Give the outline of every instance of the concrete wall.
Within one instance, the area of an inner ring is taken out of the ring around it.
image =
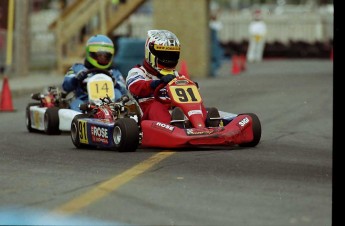
[[[180,61],[185,60],[187,64],[189,75],[193,77],[208,77],[210,70],[210,40],[209,17],[209,0],[152,0],[153,8],[153,22],[152,29],[165,29],[171,31],[177,35],[181,43],[181,56]]]

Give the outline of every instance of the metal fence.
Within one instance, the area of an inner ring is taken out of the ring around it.
[[[275,15],[265,16],[263,19],[267,26],[267,42],[279,41],[285,43],[289,41],[303,41],[307,42],[324,41],[328,41],[329,39],[333,39],[333,17],[312,13],[307,14],[285,15]],[[223,14],[219,20],[222,21],[223,27],[219,32],[220,41],[240,41],[248,39],[248,27],[251,19],[250,15],[237,14],[231,15],[227,14]]]
[[[291,41],[302,41],[309,42],[333,40],[333,14],[319,13],[315,12],[313,13],[285,14],[273,14],[264,16],[263,19],[266,22],[268,30],[267,38],[267,42],[279,41],[285,43]],[[228,11],[224,11],[219,14],[218,20],[222,25],[222,29],[219,30],[218,36],[221,42],[248,40],[248,27],[251,20],[251,15],[247,13],[232,12]],[[146,31],[152,28],[152,16],[144,15],[134,15],[113,33],[117,35],[128,35],[133,37],[144,38],[146,37]]]

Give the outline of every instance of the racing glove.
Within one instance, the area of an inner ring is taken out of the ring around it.
[[[176,76],[172,74],[168,74],[164,76],[160,79],[162,83],[167,84],[172,80],[175,78],[176,78]]]
[[[75,77],[76,77],[77,80],[82,81],[87,77],[87,75],[86,71],[82,70],[81,71],[77,73]]]
[[[150,86],[152,89],[156,89],[162,82],[161,80],[152,80],[150,84]]]

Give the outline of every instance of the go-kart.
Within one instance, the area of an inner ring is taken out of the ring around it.
[[[195,83],[184,76],[176,78],[166,85],[162,84],[157,87],[154,93],[155,99],[165,104],[171,105],[172,120],[170,124],[163,123],[158,121],[148,120],[141,120],[142,113],[136,101],[131,98],[131,104],[123,100],[117,103],[112,103],[103,99],[101,104],[85,106],[81,106],[85,112],[83,115],[77,115],[73,120],[71,126],[71,136],[73,144],[78,148],[96,147],[113,149],[123,152],[131,152],[136,150],[140,146],[143,148],[147,147],[156,148],[176,148],[202,146],[233,146],[238,145],[244,147],[253,147],[257,145],[261,138],[261,125],[257,116],[253,113],[237,114],[221,111],[213,107],[207,108],[207,115],[203,115],[201,110],[202,100],[201,96]],[[165,86],[170,99],[162,99],[159,94],[161,90]]]
[[[139,123],[141,120],[141,111],[137,102],[131,99],[127,95],[123,95],[118,101],[114,102],[109,97],[99,98],[101,101],[88,103],[80,105],[80,110],[82,110],[83,114],[76,115],[72,121],[71,126],[71,138],[73,143],[76,148],[86,148],[90,147],[108,149],[112,149],[121,152],[132,152],[136,150],[140,142],[141,135],[140,137]]]
[[[166,85],[160,84],[155,90],[154,95],[155,99],[163,103],[171,106],[172,120],[170,124],[160,122],[151,120],[143,120],[140,125],[142,135],[141,142],[141,147],[164,148],[175,148],[203,146],[233,146],[237,145],[243,147],[253,147],[257,145],[261,138],[261,124],[259,119],[256,114],[252,113],[233,114],[228,112],[220,111],[214,107],[210,107],[206,108],[207,114],[203,114],[201,108],[203,101],[196,84],[191,80],[183,76],[178,76]],[[159,94],[161,89],[166,86],[166,90],[170,99],[162,99]]]
[[[69,132],[71,128],[70,125],[75,115],[81,114],[81,112],[70,109],[70,103],[74,97],[74,92],[66,94],[56,87],[49,87],[44,92],[32,94],[32,99],[37,101],[28,104],[26,108],[26,126],[29,132],[43,132],[49,135],[57,135],[63,132]],[[112,78],[110,73],[106,70],[98,69],[89,69],[86,73],[91,76],[81,81],[90,101],[97,101],[101,97],[108,96],[113,100],[115,99],[114,84],[113,78]]]

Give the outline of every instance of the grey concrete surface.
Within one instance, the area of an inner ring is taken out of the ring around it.
[[[29,72],[31,73],[27,76],[17,77],[11,77],[11,75],[3,75],[0,77],[1,79],[0,83],[1,91],[3,88],[3,83],[6,76],[8,79],[8,83],[11,91],[12,97],[17,97],[19,96],[41,91],[46,87],[55,85],[56,86],[61,85],[63,80],[64,75],[63,75],[53,72],[43,73],[45,72]]]
[[[0,222],[10,225],[7,217],[16,216],[16,225],[84,225],[79,222],[53,221],[21,221],[44,215],[69,204],[76,204],[71,217],[100,219],[116,226],[118,221],[125,225],[184,225],[287,226],[331,226],[334,201],[341,202],[334,195],[332,187],[334,169],[333,160],[343,160],[335,157],[338,151],[333,151],[333,136],[340,136],[340,132],[333,133],[333,126],[341,126],[341,118],[332,120],[333,90],[332,62],[317,60],[303,61],[269,60],[259,64],[250,64],[245,72],[235,76],[230,74],[230,65],[224,64],[217,78],[196,79],[200,85],[200,91],[207,106],[215,106],[222,110],[236,113],[253,112],[259,117],[262,128],[262,134],[259,145],[254,148],[214,148],[173,150],[140,148],[136,153],[119,153],[115,151],[91,149],[76,149],[68,133],[55,136],[47,136],[43,134],[29,133],[25,125],[25,109],[28,102],[28,94],[14,99],[15,112],[7,113],[0,113],[0,148],[1,152],[0,165],[0,207]],[[145,171],[141,170],[157,153],[170,156]],[[94,198],[99,196],[89,195],[97,190],[103,199]],[[127,173],[134,171],[139,173],[134,178]],[[115,182],[119,177],[128,181],[124,183]],[[89,225],[97,225],[93,222],[89,221]],[[112,186],[102,187],[105,183]],[[39,210],[32,214],[31,210]]]

